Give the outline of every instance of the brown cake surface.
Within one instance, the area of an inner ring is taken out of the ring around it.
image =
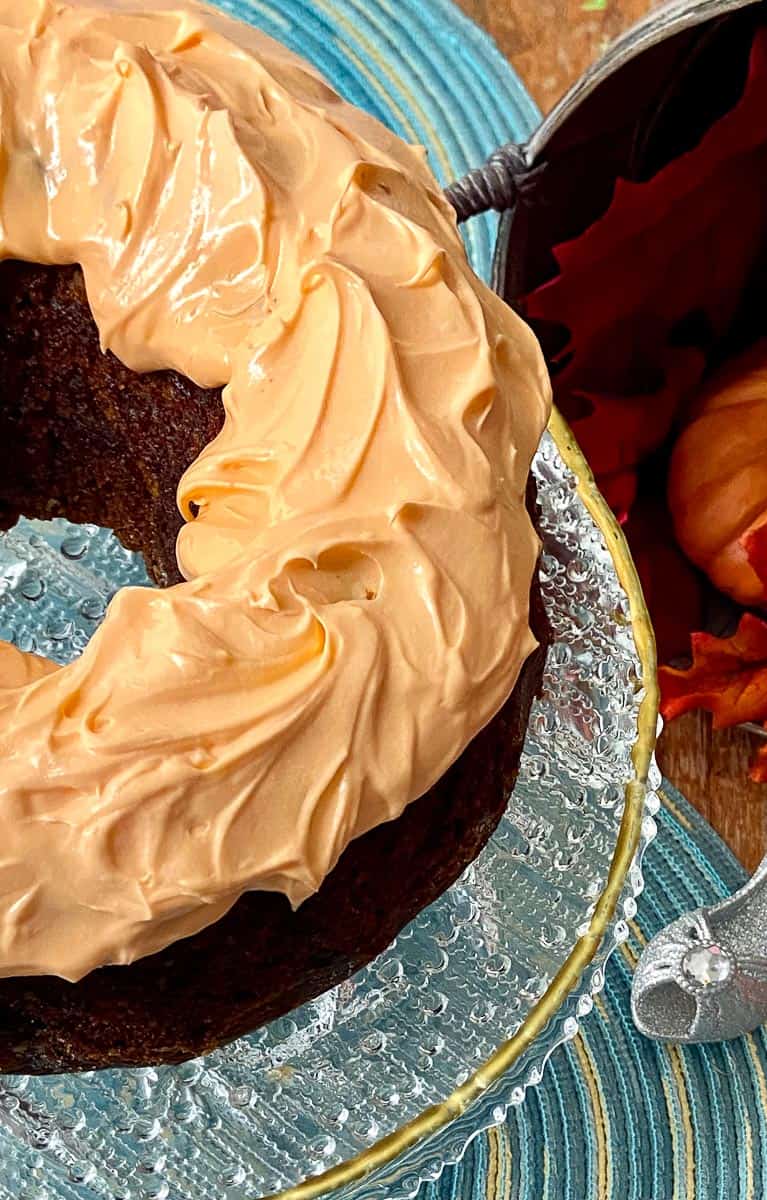
[[[317,894],[294,912],[283,895],[261,892],[245,893],[226,916],[197,934],[130,965],[97,969],[75,984],[50,976],[0,979],[0,1071],[37,1073],[180,1061],[238,1037],[332,987],[379,953],[414,916],[448,887],[483,847],[502,815],[517,771],[530,705],[541,681],[543,650],[528,660],[511,698],[436,785],[397,820],[377,827],[350,845]],[[180,475],[219,430],[223,416],[219,391],[200,389],[173,372],[135,374],[101,349],[78,267],[52,268],[9,262],[0,265],[0,515],[6,527],[19,515],[67,517],[112,526],[125,545],[142,552],[158,583],[176,582],[175,541],[180,522],[174,492]],[[533,587],[531,624],[543,645],[548,638],[537,584]]]

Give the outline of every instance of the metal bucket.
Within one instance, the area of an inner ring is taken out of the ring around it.
[[[575,84],[524,145],[510,143],[498,149],[485,163],[445,190],[461,221],[491,209],[501,213],[493,270],[493,286],[512,305],[554,273],[551,247],[577,236],[606,210],[617,178],[644,180],[694,144],[705,130],[736,101],[745,76],[750,45],[756,28],[767,21],[767,0],[684,0],[665,5],[632,28]]]

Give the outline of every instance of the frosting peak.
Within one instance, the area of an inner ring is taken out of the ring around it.
[[[217,920],[246,888],[281,890],[296,905],[317,889],[351,839],[397,814],[434,783],[506,699],[534,642],[528,627],[528,592],[539,546],[524,506],[528,468],[548,413],[549,389],[537,344],[522,322],[470,273],[452,215],[419,152],[337,97],[315,71],[268,38],[209,10],[133,12],[127,2],[101,6],[0,0],[0,116],[4,172],[0,185],[0,255],[47,263],[80,263],[103,346],[137,371],[172,367],[201,385],[224,387],[225,426],[179,482],[179,562],[187,582],[169,590],[124,589],[80,659],[61,669],[0,644],[0,975],[54,973],[74,980],[104,962],[129,962]]]

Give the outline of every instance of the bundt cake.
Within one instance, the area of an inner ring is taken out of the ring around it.
[[[330,987],[375,955],[476,856],[502,814],[517,767],[530,704],[539,682],[546,627],[535,580],[538,548],[528,470],[549,410],[549,386],[534,336],[470,271],[452,215],[420,153],[341,100],[314,70],[268,38],[213,11],[156,2],[149,13],[130,1],[61,4],[52,0],[0,0],[0,91],[3,163],[0,196],[0,522],[59,515],[112,527],[125,546],[142,552],[158,587],[122,589],[81,657],[63,667],[0,643],[0,1071],[42,1072],[180,1060],[236,1037]]]

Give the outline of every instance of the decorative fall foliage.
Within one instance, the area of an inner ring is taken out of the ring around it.
[[[544,336],[546,326],[565,327],[569,336],[551,361],[556,402],[570,422],[605,495],[622,518],[635,498],[638,464],[666,441],[683,403],[698,389],[706,366],[706,353],[733,323],[758,248],[767,240],[767,28],[754,37],[745,89],[738,103],[709,128],[698,144],[644,183],[617,179],[611,204],[603,216],[573,240],[553,249],[559,273],[524,299],[521,310]]]
[[[691,419],[675,445],[670,468],[668,499],[679,543],[717,587],[745,606],[767,607],[767,341],[762,341],[714,375],[696,404]],[[661,712],[668,720],[695,707],[711,711],[717,729],[743,722],[767,722],[767,621],[746,611],[733,637],[720,639],[704,633],[692,634],[693,665],[685,671],[661,668]],[[755,781],[767,782],[767,745],[759,751],[750,769]]]
[[[669,476],[669,504],[679,545],[718,588],[745,606],[767,605],[767,356],[767,341],[761,342],[713,376],[695,407],[694,416],[675,444]]]
[[[704,708],[713,714],[714,728],[721,728],[744,722],[764,721],[767,711],[767,622],[750,613],[744,613],[735,634],[729,638],[717,638],[705,633],[693,633],[692,638],[693,664],[688,670],[680,671],[665,666],[660,669],[663,714],[668,720],[694,708]],[[752,779],[767,783],[767,745],[758,752],[751,770]]]
[[[749,531],[743,535],[743,543],[751,566],[767,591],[767,523],[759,522],[751,527]],[[762,601],[759,606],[764,606]]]
[[[699,574],[682,552],[670,532],[671,519],[662,495],[644,496],[633,506],[624,527],[652,617],[660,662],[674,660],[689,654],[691,629],[700,628],[703,621],[703,595]]]
[[[702,384],[710,356],[719,349],[737,316],[757,257],[767,246],[767,28],[754,37],[745,87],[738,103],[708,129],[697,145],[643,183],[618,179],[608,210],[577,238],[553,249],[559,273],[524,299],[520,308],[546,342],[555,329],[559,348],[551,357],[555,400],[569,420],[604,493],[624,525],[637,562],[663,656],[673,658],[686,650],[689,631],[703,618],[701,579],[678,550],[662,494],[649,495],[642,465],[668,443]],[[767,606],[767,341],[707,383],[674,455],[668,499],[681,546],[718,587],[748,606]],[[692,634],[693,664],[688,671],[661,669],[662,710],[667,719],[698,706],[712,711],[717,727],[748,721],[767,722],[767,621],[746,612],[733,638],[719,639],[704,633]],[[753,765],[753,778],[767,782],[767,746]]]

